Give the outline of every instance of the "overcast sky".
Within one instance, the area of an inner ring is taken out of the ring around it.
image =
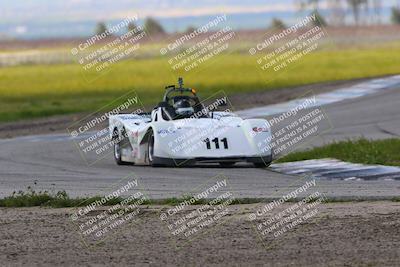
[[[237,0],[144,0],[140,1],[136,0],[0,0],[0,19],[2,22],[11,21],[26,21],[31,19],[48,20],[73,20],[114,19],[123,18],[135,13],[143,17],[147,16],[164,17],[176,17],[215,14],[219,13],[223,10],[228,13],[249,12],[275,11],[293,9],[293,0],[251,0],[246,2]]]
[[[76,21],[87,20],[120,19],[136,13],[143,17],[147,16],[162,17],[176,17],[217,14],[223,11],[227,13],[254,13],[280,11],[288,11],[297,9],[294,3],[298,0],[0,0],[0,22],[15,21],[25,22],[32,19],[39,20],[72,20]],[[389,6],[393,6],[397,0],[383,0],[384,5]],[[333,1],[331,0],[320,0],[323,8],[326,1]]]
[[[72,22],[76,23],[85,22],[121,20],[125,18],[137,15],[141,18],[150,16],[158,18],[176,18],[213,15],[222,13],[231,14],[248,14],[275,13],[279,14],[298,11],[298,7],[296,4],[300,0],[0,0],[0,33],[12,34],[26,34],[28,29],[32,29],[34,25],[41,25],[41,29],[35,29],[44,33],[51,31],[46,27],[51,25],[56,33],[58,26],[61,30],[61,24],[64,24],[64,30],[68,30],[64,23]],[[400,0],[382,0],[383,6],[390,7],[396,5]],[[332,0],[320,0],[320,5],[321,9],[325,9],[327,1],[334,1]],[[80,30],[76,28],[75,31]]]

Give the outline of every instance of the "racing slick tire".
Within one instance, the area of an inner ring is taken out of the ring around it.
[[[263,157],[261,161],[260,160],[254,161],[252,162],[254,166],[254,167],[259,168],[265,168],[270,166],[274,158],[274,154],[272,150],[271,152],[271,155],[268,157]]]

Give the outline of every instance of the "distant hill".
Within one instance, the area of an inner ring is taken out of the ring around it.
[[[0,41],[8,40],[12,40],[13,38],[5,34],[1,33],[0,34]]]
[[[9,36],[10,38],[27,39],[54,38],[74,38],[85,37],[93,35],[96,24],[99,20],[92,20],[76,21],[72,20],[64,21],[59,20],[55,20],[28,21],[22,24],[14,22],[0,23],[0,31],[5,36]],[[233,29],[254,29],[267,28],[272,18],[279,18],[289,25],[295,22],[309,12],[298,12],[292,11],[278,12],[249,13],[228,14],[228,20],[226,25],[230,25]],[[215,18],[215,15],[207,15],[205,16],[192,16],[172,18],[157,18],[161,23],[167,32],[183,32],[190,26],[198,27],[206,23],[211,19]],[[383,22],[389,22],[390,10],[388,7],[383,9],[382,14]],[[108,20],[107,25],[117,25],[121,20]],[[321,10],[322,16],[327,15],[327,11]],[[348,18],[352,15],[348,11]],[[143,23],[141,20],[139,24]]]

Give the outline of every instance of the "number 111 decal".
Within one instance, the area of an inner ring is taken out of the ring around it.
[[[227,138],[222,138],[224,139],[219,140],[219,138],[215,138],[210,141],[210,139],[209,138],[205,138],[207,139],[203,140],[206,144],[207,149],[212,149],[211,146],[211,142],[214,143],[215,149],[220,149],[220,143],[222,143],[224,149],[228,149],[228,143]]]

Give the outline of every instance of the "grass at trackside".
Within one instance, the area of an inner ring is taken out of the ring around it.
[[[91,112],[109,103],[113,100],[131,90],[136,90],[141,100],[145,105],[156,104],[160,99],[165,85],[174,84],[178,75],[173,73],[167,62],[168,58],[152,58],[132,61],[123,61],[112,66],[108,72],[94,80],[89,82],[84,78],[82,67],[76,64],[64,65],[45,65],[19,66],[0,69],[0,121],[13,121],[21,119],[79,112]],[[247,55],[235,53],[221,56],[201,66],[199,70],[192,71],[184,75],[186,85],[197,89],[201,97],[205,97],[219,90],[223,90],[229,94],[240,92],[252,92],[329,81],[371,77],[400,73],[400,47],[379,47],[359,49],[332,50],[320,51],[307,55],[291,67],[277,74],[272,71],[262,72],[256,62],[256,58]],[[98,77],[92,73],[88,73],[85,77],[89,79]]]
[[[70,198],[65,191],[60,191],[55,194],[51,194],[45,191],[36,192],[29,188],[27,192],[23,192],[13,193],[11,196],[0,199],[0,207],[14,208],[17,207],[41,207],[62,208],[86,206],[102,198],[99,196],[83,198]],[[162,205],[173,206],[181,204],[182,202],[191,198],[190,196],[185,196],[185,197],[162,199],[144,201],[142,205]],[[335,198],[325,198],[323,202],[324,204],[332,203],[353,202],[389,200],[395,202],[400,202],[399,196],[394,198],[382,199],[355,198],[353,199],[345,198],[347,199]],[[239,199],[233,199],[229,205],[256,204],[257,203],[269,203],[274,199],[250,198],[241,198]],[[124,199],[120,197],[109,200],[104,206],[110,206],[118,204]],[[202,199],[194,202],[190,205],[201,205],[208,204],[212,199]],[[299,201],[301,199],[290,199],[286,202],[293,203]],[[314,200],[309,201],[313,202]]]
[[[36,207],[36,206],[57,208],[86,206],[93,202],[102,198],[99,196],[80,198],[72,198],[64,191],[60,191],[54,194],[52,194],[46,191],[42,191],[36,192],[29,187],[26,192],[21,191],[15,192],[10,196],[0,199],[0,207]],[[143,201],[143,205],[177,205],[192,198],[191,196],[184,196],[180,197],[176,197],[164,199],[150,200]],[[234,199],[231,204],[242,204],[259,203],[263,200],[252,198],[242,198],[240,199]],[[104,206],[111,206],[119,203],[125,198],[120,197],[109,200]],[[191,203],[194,205],[199,205],[206,204],[211,200],[201,199]]]
[[[400,166],[400,139],[388,139],[373,141],[362,138],[358,140],[350,140],[333,143],[322,147],[318,147],[310,150],[292,153],[278,160],[278,162],[286,162],[324,158],[334,158],[355,163],[388,165],[393,166]]]
[[[51,194],[45,191],[41,191],[37,192],[32,190],[28,188],[27,192],[20,191],[17,193],[14,192],[11,196],[0,199],[0,207],[28,207],[41,206],[57,208],[66,207],[74,207],[93,202],[100,199],[100,197],[82,198],[70,198],[65,191],[60,191],[55,194]],[[117,203],[122,199],[115,199],[106,204],[113,205]]]

